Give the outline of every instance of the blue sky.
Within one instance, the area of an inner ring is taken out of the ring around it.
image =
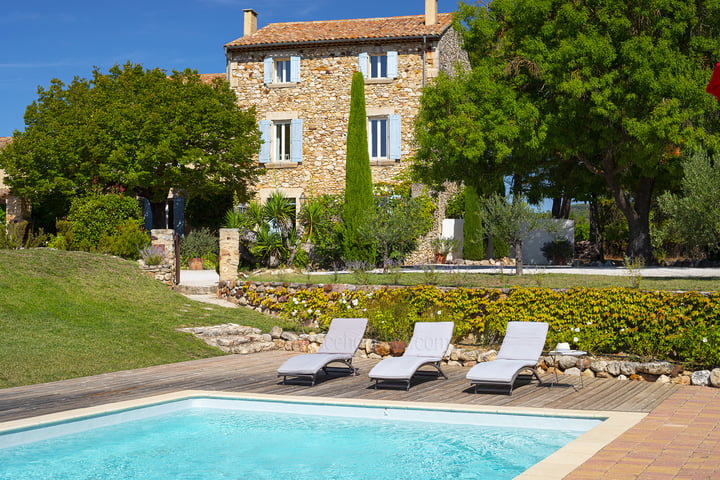
[[[376,17],[418,14],[424,13],[425,0],[365,0],[361,1],[331,0],[157,0],[113,2],[68,0],[64,2],[41,0],[32,0],[22,2],[9,2],[0,18],[0,136],[11,136],[14,130],[24,130],[23,118],[26,107],[36,99],[38,86],[47,87],[54,77],[68,84],[74,77],[89,78],[95,65],[105,72],[114,64],[139,63],[148,68],[161,68],[169,71],[190,68],[202,73],[225,72],[224,44],[243,35],[243,8],[252,8],[258,12],[258,28],[277,22]],[[451,12],[457,8],[457,0],[439,0],[439,12]]]

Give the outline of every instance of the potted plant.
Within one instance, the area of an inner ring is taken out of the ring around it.
[[[181,242],[180,249],[182,259],[187,262],[188,268],[192,270],[202,270],[206,260],[214,261],[217,257],[219,248],[217,237],[210,232],[207,228],[191,231]]]
[[[444,264],[447,260],[448,254],[452,253],[459,246],[459,242],[455,239],[438,237],[431,241],[431,246],[435,259],[436,263]]]
[[[566,239],[562,238],[563,239],[554,239],[553,241],[547,242],[541,248],[542,252],[546,259],[556,265],[562,265],[567,263],[569,259],[573,259],[574,249],[573,243]]]

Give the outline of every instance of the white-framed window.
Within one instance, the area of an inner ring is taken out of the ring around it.
[[[288,119],[286,120],[263,120],[259,122],[259,127],[261,134],[262,142],[259,158],[259,163],[284,162],[302,162],[303,140],[303,119]]]
[[[290,161],[291,139],[291,125],[290,121],[281,121],[277,122],[274,122],[272,127],[273,131],[273,150],[272,161]]]
[[[368,117],[368,141],[369,155],[371,160],[399,160],[401,157],[401,121],[399,115],[382,115],[376,116]]]
[[[388,136],[388,117],[372,117],[368,119],[368,136],[370,159],[373,160],[388,159],[388,145],[389,141]]]
[[[360,52],[358,59],[358,67],[360,72],[368,79],[394,79],[398,77],[398,51],[388,51],[383,53],[378,53]]]
[[[284,85],[300,82],[300,56],[291,56],[289,57],[266,57],[264,60],[264,84],[275,84]]]
[[[387,55],[375,55],[371,54],[369,57],[370,66],[369,64],[369,78],[387,78]]]
[[[291,63],[289,58],[285,59],[280,59],[274,60],[274,79],[273,79],[275,83],[290,83],[290,75]]]

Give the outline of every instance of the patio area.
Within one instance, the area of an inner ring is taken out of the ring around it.
[[[250,355],[232,355],[36,385],[0,390],[0,422],[186,390],[196,390],[370,400],[494,406],[650,413],[643,420],[604,448],[565,478],[574,480],[605,479],[701,479],[720,478],[720,464],[716,459],[720,447],[720,389],[601,379],[585,379],[585,388],[575,390],[580,377],[562,376],[560,385],[549,387],[526,381],[516,387],[512,395],[474,394],[465,376],[467,369],[460,367],[444,367],[449,379],[422,378],[414,382],[410,391],[395,389],[372,389],[367,373],[377,360],[357,359],[360,376],[320,377],[317,386],[283,385],[276,375],[277,367],[295,352],[272,351]],[[542,377],[544,382],[551,379],[550,375]]]

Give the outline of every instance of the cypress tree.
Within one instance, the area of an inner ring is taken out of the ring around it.
[[[374,208],[374,203],[367,134],[367,123],[364,90],[364,78],[360,72],[356,72],[352,78],[350,109],[347,138],[345,197],[343,208],[344,235],[343,242],[345,258],[349,261],[363,261],[373,265],[375,258],[375,250],[371,241],[361,235],[361,227]]]

